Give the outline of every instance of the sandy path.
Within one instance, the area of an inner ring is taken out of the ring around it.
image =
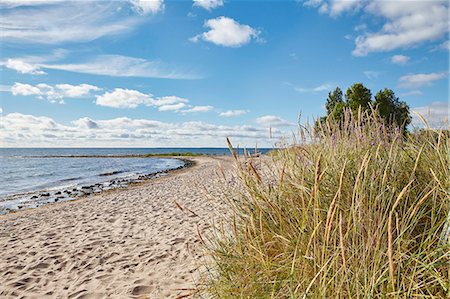
[[[219,161],[227,171],[232,168],[230,159],[223,157],[201,157],[192,159],[197,162],[196,166],[138,186],[68,202],[53,204],[31,210],[0,216],[0,298],[172,298],[189,293],[186,289],[193,288],[200,272],[199,267],[203,261],[197,228],[201,231],[207,230],[210,222],[223,208],[217,201],[211,199],[206,193],[218,198],[221,191],[217,183],[221,180],[216,174]],[[174,203],[175,199],[185,209],[181,212]],[[191,213],[186,208],[195,212]]]

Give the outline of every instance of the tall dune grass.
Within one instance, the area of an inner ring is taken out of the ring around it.
[[[220,229],[210,241],[213,268],[208,287],[208,293],[221,298],[398,298],[450,298],[450,241],[444,232],[450,209],[449,138],[440,131],[427,130],[420,134],[406,134],[397,128],[388,128],[374,112],[354,116],[347,111],[344,121],[339,125],[328,120],[320,126],[301,128],[296,143],[284,149],[275,151],[269,157],[236,159],[240,179],[244,189],[240,196],[230,198],[235,211],[227,228]]]

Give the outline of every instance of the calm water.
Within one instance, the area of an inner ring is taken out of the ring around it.
[[[45,149],[41,148],[27,149],[0,148],[0,198],[16,194],[41,190],[56,189],[103,182],[122,177],[131,177],[141,174],[146,174],[178,167],[184,165],[182,161],[174,159],[157,158],[53,158],[44,156],[69,156],[74,155],[89,156],[100,155],[104,156],[127,155],[134,155],[152,153],[190,152],[214,155],[224,155],[229,154],[229,149],[213,148],[153,148],[149,149],[139,148],[81,148]],[[263,149],[259,151],[265,153],[268,149]]]

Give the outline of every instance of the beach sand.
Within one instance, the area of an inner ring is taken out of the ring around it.
[[[225,207],[221,199],[220,179],[218,168],[219,162],[227,172],[233,167],[229,157],[196,157],[190,159],[196,162],[195,166],[174,172],[167,176],[121,190],[110,191],[69,202],[56,203],[37,208],[0,216],[0,297],[5,298],[174,298],[192,293],[204,268],[205,259],[198,231],[203,234],[208,232],[212,220],[225,211]],[[175,201],[182,207],[182,212]]]

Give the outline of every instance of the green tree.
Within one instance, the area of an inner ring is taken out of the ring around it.
[[[367,88],[361,83],[356,83],[351,86],[351,87],[347,89],[345,97],[346,97],[347,105],[353,112],[357,112],[360,108],[364,111],[369,109],[372,100],[372,96],[371,91]]]
[[[326,103],[327,116],[328,115],[333,114],[334,109],[336,105],[340,103],[344,103],[343,99],[343,95],[342,90],[338,87],[336,87],[334,91],[328,93],[328,97]]]
[[[399,99],[392,90],[385,88],[385,89],[378,91],[375,97],[374,106],[377,110],[380,116],[388,123],[393,123],[404,128],[411,123],[411,118],[409,112],[409,107],[404,101],[400,101]]]

